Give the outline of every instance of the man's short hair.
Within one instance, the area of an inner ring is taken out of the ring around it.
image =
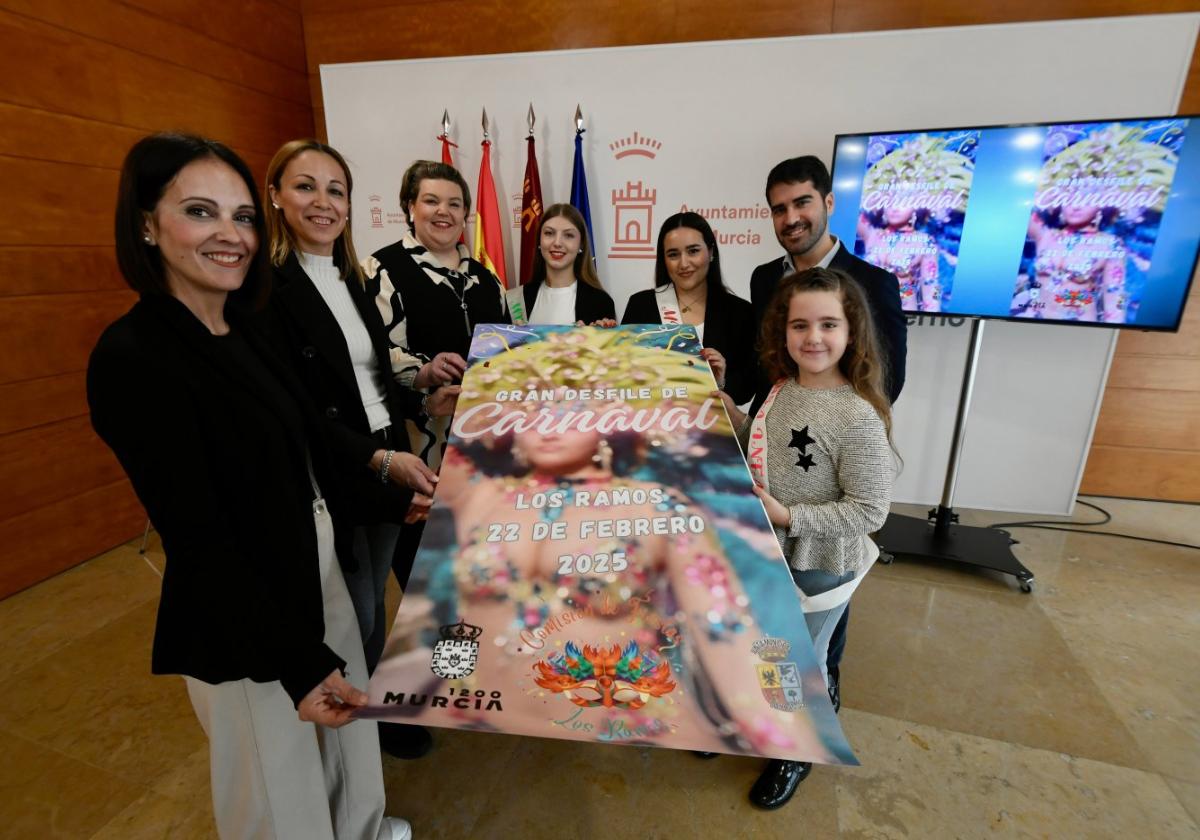
[[[768,202],[771,190],[776,184],[811,182],[823,200],[832,190],[832,183],[829,171],[820,159],[811,154],[782,161],[773,168],[768,175],[765,192]]]

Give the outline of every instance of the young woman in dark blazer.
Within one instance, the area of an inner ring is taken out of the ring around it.
[[[684,212],[669,217],[660,228],[657,245],[654,288],[635,293],[630,297],[621,323],[690,324],[696,326],[704,349],[703,354],[712,367],[718,385],[740,405],[752,399],[755,382],[755,351],[756,335],[750,303],[728,292],[722,280],[718,246],[713,231],[705,219],[696,213]]]
[[[596,274],[584,219],[572,205],[559,203],[546,208],[540,224],[538,249],[535,253],[530,282],[507,292],[509,311],[514,323],[547,324],[575,324],[616,326],[615,306],[611,297],[602,287]]]
[[[93,426],[114,451],[161,536],[166,557],[152,659],[154,673],[184,675],[190,699],[210,742],[215,819],[222,837],[271,836],[409,838],[409,824],[382,816],[385,800],[375,723],[350,717],[365,701],[366,670],[357,625],[334,547],[350,532],[332,525],[344,512],[339,477],[368,469],[369,456],[336,428],[326,428],[288,367],[253,327],[250,313],[265,287],[258,256],[263,234],[261,205],[248,167],[220,143],[185,135],[154,135],[135,143],[122,168],[116,215],[116,250],[121,271],[141,300],[103,333],[89,361],[87,383]]]
[[[274,156],[267,170],[269,257],[275,274],[269,311],[272,334],[299,374],[310,396],[327,418],[376,454],[380,475],[359,475],[351,486],[355,570],[345,576],[358,618],[369,673],[375,670],[386,640],[386,583],[403,523],[426,508],[435,474],[411,450],[404,420],[451,414],[459,386],[445,386],[426,396],[396,382],[391,372],[390,345],[381,316],[356,256],[348,223],[352,196],[352,175],[342,155],[330,146],[310,139],[287,142]],[[410,758],[427,750],[431,740],[424,729],[383,724],[384,744],[390,751]],[[411,493],[406,485],[423,480],[417,507],[410,512]]]

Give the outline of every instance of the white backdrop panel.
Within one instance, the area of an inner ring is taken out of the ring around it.
[[[493,169],[502,208],[515,216],[505,233],[509,270],[515,273],[516,215],[525,164],[525,113],[531,100],[539,117],[535,134],[545,204],[568,199],[576,102],[582,104],[586,121],[585,154],[600,275],[622,311],[628,294],[652,284],[654,238],[662,219],[686,206],[707,216],[720,237],[725,279],[734,291],[747,297],[752,266],[780,255],[762,194],[767,170],[782,158],[813,152],[828,162],[835,133],[1166,114],[1176,107],[1190,60],[1200,15],[1186,14],[957,28],[321,66],[328,136],[355,168],[354,236],[363,255],[395,240],[403,233],[397,195],[402,172],[414,158],[437,158],[441,111],[451,110],[456,162],[473,186],[478,178],[481,109],[491,117]],[[1109,330],[992,322],[987,328],[955,502],[964,506],[1038,513],[1071,511],[1115,339]],[[907,464],[896,486],[896,500],[932,504],[941,494],[968,333],[965,327],[914,325],[909,333],[908,382],[896,410],[896,440]],[[614,244],[635,247],[649,238],[647,258],[610,258]]]

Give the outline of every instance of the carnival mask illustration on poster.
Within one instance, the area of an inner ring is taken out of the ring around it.
[[[606,743],[647,745],[845,764],[856,763],[833,712],[808,638],[800,601],[743,459],[692,327],[639,325],[616,328],[478,326],[435,500],[410,584],[370,689],[369,716],[428,725]]]

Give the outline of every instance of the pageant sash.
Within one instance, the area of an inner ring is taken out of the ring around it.
[[[673,285],[669,284],[661,289],[656,289],[656,302],[658,307],[661,323],[665,325],[678,325],[683,324],[677,297]]]
[[[528,314],[525,309],[525,304],[522,285],[505,291],[505,296],[513,325],[525,325],[528,321]]]
[[[766,417],[779,391],[787,380],[783,378],[774,385],[751,423],[747,461],[754,482],[764,489],[768,489],[767,478],[767,449],[768,443],[766,429]]]

